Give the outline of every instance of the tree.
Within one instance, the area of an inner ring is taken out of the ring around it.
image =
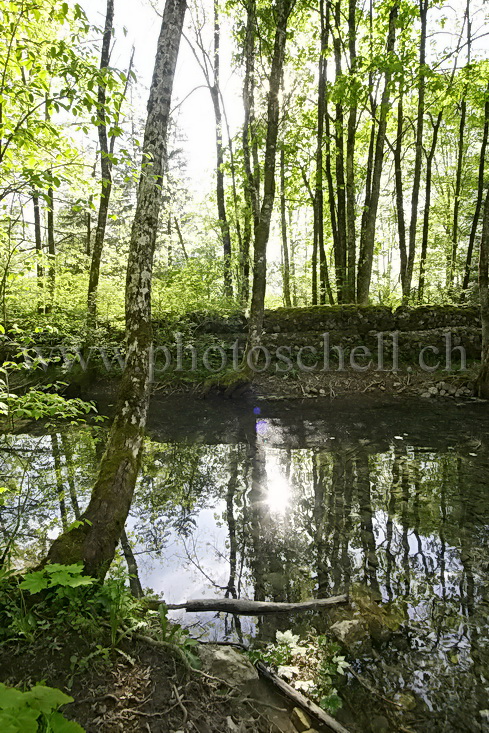
[[[489,400],[489,187],[486,194],[484,207],[482,231],[479,260],[479,285],[481,308],[482,332],[482,343],[481,368],[476,385],[476,390],[479,396]]]
[[[150,393],[150,364],[152,345],[151,316],[151,287],[153,262],[161,200],[161,192],[173,82],[186,8],[186,0],[167,0],[164,10],[148,104],[148,113],[143,144],[142,168],[135,215],[132,227],[126,284],[126,338],[127,360],[122,379],[116,412],[89,504],[76,526],[55,540],[48,553],[47,561],[66,563],[83,562],[86,573],[103,579],[111,563],[129,511],[140,464]]]
[[[267,129],[263,178],[263,198],[259,214],[256,219],[254,230],[254,253],[253,284],[246,354],[259,344],[262,332],[267,274],[267,248],[270,232],[270,227],[275,195],[275,176],[276,154],[280,109],[279,94],[285,55],[288,22],[296,0],[279,0],[274,7],[275,32],[272,61],[269,79],[269,86],[267,110]]]

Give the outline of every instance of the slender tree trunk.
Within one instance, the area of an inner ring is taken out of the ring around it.
[[[357,89],[356,82],[357,64],[356,41],[356,0],[349,0],[348,7],[348,40],[350,59],[350,94],[346,149],[346,201],[347,263],[345,301],[353,304],[356,300],[356,208],[355,185],[355,141],[357,122]]]
[[[460,107],[460,115],[459,132],[457,154],[457,162],[455,186],[452,231],[452,243],[448,271],[447,284],[449,293],[453,296],[453,291],[455,283],[459,237],[459,223],[460,203],[465,146],[465,132],[467,113],[467,103],[466,99],[467,87],[465,84]],[[466,0],[465,21],[467,25],[467,63],[470,67],[471,59],[471,29],[470,0]]]
[[[421,305],[423,301],[425,281],[426,261],[428,247],[429,221],[431,201],[432,173],[433,162],[437,143],[438,134],[442,118],[443,112],[440,111],[433,126],[433,134],[431,147],[427,157],[425,199],[425,205],[423,217],[423,226],[420,265],[419,283],[418,290],[418,301]]]
[[[372,270],[375,239],[375,230],[380,192],[388,111],[389,109],[392,74],[392,68],[389,61],[384,76],[385,82],[380,105],[378,126],[373,163],[370,191],[366,191],[366,196],[361,235],[358,269],[357,292],[358,302],[363,305],[368,303]],[[392,7],[389,16],[389,25],[386,51],[389,56],[393,54],[395,43],[395,34],[398,11],[397,1]]]
[[[52,187],[49,187],[47,193],[47,234],[48,256],[48,270],[47,277],[48,301],[45,307],[45,312],[48,313],[52,312],[54,302],[56,285],[56,251],[54,225],[54,192]]]
[[[41,227],[41,220],[39,200],[37,193],[33,193],[32,196],[34,212],[34,227],[36,254],[37,259],[36,270],[37,282],[38,302],[37,309],[40,314],[45,312],[44,295],[44,268],[42,262],[43,251]]]
[[[489,399],[489,189],[488,187],[484,207],[482,231],[479,260],[479,287],[481,307],[482,333],[482,345],[481,368],[476,385],[476,389],[478,396],[485,399]]]
[[[266,286],[267,254],[267,247],[269,238],[271,219],[275,196],[275,168],[280,106],[279,101],[279,93],[285,54],[287,27],[288,21],[294,5],[295,0],[279,0],[275,6],[277,20],[271,69],[270,73],[267,118],[267,129],[264,171],[264,186],[263,199],[258,220],[255,225],[254,240],[254,260],[253,287],[249,323],[249,332],[246,353],[259,344],[262,332]]]
[[[421,31],[419,53],[418,107],[417,112],[414,170],[413,177],[413,185],[411,199],[411,214],[409,232],[409,244],[407,258],[407,265],[404,280],[403,300],[408,303],[411,293],[412,278],[415,258],[419,195],[421,181],[425,103],[426,77],[425,69],[426,59],[426,44],[428,0],[419,0]]]
[[[73,453],[70,441],[70,436],[65,433],[61,433],[61,445],[64,455],[70,495],[70,499],[76,520],[80,519],[81,513],[76,492],[75,477],[73,466]]]
[[[60,510],[60,516],[63,532],[66,532],[68,527],[66,501],[62,473],[60,451],[58,437],[56,433],[51,433],[51,438],[52,452],[54,463],[57,493]]]
[[[488,142],[489,130],[489,84],[486,90],[486,96],[484,120],[484,124],[479,163],[477,197],[474,215],[472,222],[466,259],[462,293],[460,301],[465,302],[466,291],[469,287],[471,272],[472,258],[482,206],[484,193],[485,160]]]
[[[286,199],[285,192],[285,153],[282,147],[280,157],[280,165],[281,193],[280,199],[281,211],[282,256],[283,260],[283,288],[284,302],[286,307],[291,307],[290,282],[290,272],[289,251],[287,235]]]
[[[406,229],[404,207],[404,197],[402,171],[402,145],[404,130],[403,131],[404,123],[403,101],[404,93],[402,87],[399,93],[399,97],[397,111],[397,129],[396,140],[394,148],[394,157],[397,219],[400,255],[400,273],[402,290],[403,296],[406,292],[407,251],[406,238]]]
[[[338,303],[342,303],[344,299],[344,293],[347,264],[347,236],[346,203],[345,165],[344,154],[344,108],[339,94],[335,106],[335,160],[336,182],[337,228],[337,236],[335,244],[335,265],[337,296]],[[342,55],[341,22],[341,0],[336,0],[334,8],[334,17],[335,29],[333,35],[333,43],[335,63],[335,81],[340,84],[343,76],[341,59]]]
[[[185,244],[179,223],[177,218],[175,217],[174,216],[174,221],[179,241],[184,257],[187,263],[189,258],[186,249]]]
[[[89,505],[81,517],[82,524],[61,535],[52,545],[47,557],[48,562],[74,563],[83,561],[86,573],[103,579],[111,563],[129,511],[140,464],[150,393],[152,346],[151,317],[151,280],[155,245],[162,199],[161,193],[173,81],[186,8],[186,0],[166,0],[148,106],[148,112],[142,152],[142,171],[139,185],[135,215],[131,233],[126,285],[126,327],[127,361],[122,378],[116,412]]]
[[[244,185],[244,193],[245,207],[243,241],[243,280],[241,302],[247,306],[250,295],[250,255],[253,232],[258,223],[260,207],[260,177],[255,130],[254,100],[255,70],[256,0],[247,0],[247,18],[244,53],[245,57],[245,71],[243,91],[244,119],[242,133],[242,142],[245,174]]]
[[[216,192],[219,222],[220,226],[223,249],[224,277],[224,292],[226,296],[231,298],[233,294],[231,267],[231,245],[230,230],[226,210],[224,176],[224,157],[222,139],[222,116],[219,93],[220,75],[220,30],[218,0],[214,0],[214,60],[213,64],[214,78],[214,84],[210,87],[210,91],[215,115],[216,147],[217,162],[216,169]]]
[[[101,261],[106,229],[112,186],[112,163],[109,156],[107,121],[107,104],[106,85],[103,80],[98,87],[98,106],[97,115],[99,123],[97,127],[99,140],[102,184],[97,223],[92,253],[87,300],[87,326],[91,328],[95,327],[97,316],[97,294],[99,282]],[[101,53],[100,70],[102,74],[107,71],[110,59],[110,47],[113,30],[114,12],[114,0],[107,0],[105,26]]]
[[[139,573],[136,559],[125,529],[124,529],[121,536],[121,546],[128,569],[129,579],[129,584],[132,595],[136,598],[142,598],[144,594],[141,582],[139,577]]]
[[[326,171],[329,193],[329,200],[332,211],[331,217],[333,232],[333,241],[336,242],[336,218],[332,179],[331,166],[329,118],[327,113],[326,96],[326,78],[327,66],[326,55],[328,38],[329,16],[329,2],[325,13],[325,5],[324,0],[320,0],[321,45],[320,49],[318,91],[316,163],[315,186],[313,203],[314,209],[314,223],[312,267],[312,302],[314,306],[318,301],[317,274],[317,261],[319,255],[319,303],[324,304],[327,297],[331,305],[334,301],[329,277],[324,238],[324,202],[323,179],[323,163],[324,131],[326,125]]]

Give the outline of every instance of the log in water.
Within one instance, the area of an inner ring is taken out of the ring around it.
[[[345,594],[322,599],[315,599],[297,603],[291,603],[256,601],[244,599],[202,599],[190,600],[181,604],[168,604],[167,609],[172,610],[185,610],[189,612],[222,612],[240,615],[250,615],[254,616],[281,613],[294,613],[312,610],[319,610],[332,606],[348,603],[348,596]],[[156,610],[165,603],[162,601],[147,601],[148,608]]]

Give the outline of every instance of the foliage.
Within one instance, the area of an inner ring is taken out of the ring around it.
[[[0,727],[3,733],[83,733],[83,729],[78,723],[67,720],[58,710],[63,705],[73,702],[73,698],[57,689],[38,684],[27,691],[23,692],[15,688],[9,688],[0,683]]]
[[[276,631],[276,644],[269,644],[265,649],[257,648],[252,650],[248,653],[252,661],[261,661],[273,668],[279,676],[285,679],[294,687],[317,701],[322,708],[333,713],[341,707],[342,702],[337,690],[336,685],[350,665],[340,653],[341,649],[337,643],[333,642],[324,635],[316,636],[309,634],[304,640],[290,631],[282,632]]]

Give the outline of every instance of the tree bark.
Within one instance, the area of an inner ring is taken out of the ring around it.
[[[255,69],[256,0],[248,0],[247,6],[247,17],[244,52],[245,58],[245,70],[243,90],[244,119],[242,133],[242,142],[245,174],[244,185],[245,214],[244,223],[242,261],[243,275],[241,302],[247,306],[250,295],[250,255],[253,233],[259,219],[260,203],[260,171],[257,163],[258,157],[256,147],[254,101]]]
[[[420,268],[418,292],[418,302],[421,304],[423,300],[425,281],[426,261],[428,246],[429,222],[431,199],[432,175],[432,170],[438,135],[443,113],[444,112],[440,111],[433,126],[433,134],[431,147],[427,157],[425,199],[425,205],[423,217],[423,225],[422,240],[420,262]]]
[[[334,248],[337,297],[338,303],[342,303],[344,299],[344,291],[346,278],[347,256],[347,236],[346,203],[345,165],[344,154],[344,110],[340,94],[335,105],[335,156],[336,190],[337,234]],[[342,55],[341,22],[341,0],[336,0],[334,8],[334,16],[335,30],[333,34],[333,43],[335,63],[335,83],[340,83],[343,75],[341,59]]]
[[[44,295],[44,268],[42,263],[43,249],[41,227],[41,217],[40,212],[39,197],[37,193],[33,193],[32,196],[34,212],[34,228],[36,255],[37,259],[36,269],[38,300],[37,310],[40,314],[45,312]]]
[[[126,336],[127,360],[121,383],[115,416],[89,504],[81,517],[82,524],[63,534],[55,540],[48,553],[47,561],[66,563],[83,562],[86,574],[103,579],[111,563],[129,511],[140,464],[150,393],[150,374],[152,347],[151,314],[151,284],[154,253],[162,199],[161,192],[173,82],[186,7],[186,0],[166,0],[148,106],[148,112],[142,152],[142,169],[138,192],[135,216],[131,233],[126,284]]]
[[[406,291],[407,254],[406,237],[406,228],[404,208],[404,197],[402,173],[402,147],[404,120],[403,101],[404,93],[401,87],[399,94],[399,98],[397,110],[397,131],[394,149],[395,186],[396,190],[396,204],[400,259],[400,274],[402,291],[403,295]]]
[[[340,595],[329,598],[317,599],[295,603],[256,601],[244,599],[201,599],[191,600],[181,604],[170,604],[166,606],[171,610],[184,609],[189,612],[225,612],[243,615],[261,615],[281,613],[293,613],[311,610],[318,610],[348,603],[348,595]],[[151,608],[157,608],[164,602],[148,601],[147,605]]]
[[[357,92],[356,83],[357,63],[356,40],[356,0],[349,0],[348,7],[348,40],[350,60],[350,93],[346,148],[346,234],[347,264],[345,290],[345,301],[353,304],[356,300],[356,208],[355,185],[355,139],[358,113],[356,96]]]
[[[263,325],[267,262],[267,247],[269,238],[271,219],[275,196],[275,175],[276,153],[280,109],[279,94],[285,55],[286,38],[288,21],[296,0],[279,0],[275,7],[277,21],[271,69],[270,73],[267,116],[267,129],[264,170],[264,184],[263,199],[258,219],[255,224],[254,239],[254,251],[253,286],[249,322],[249,330],[246,354],[260,343]]]
[[[132,594],[135,598],[142,598],[144,594],[141,582],[139,577],[139,573],[136,559],[133,552],[132,548],[125,529],[124,529],[121,536],[121,546],[127,566],[129,577],[129,583]]]
[[[416,241],[418,214],[419,193],[421,180],[425,102],[426,80],[425,66],[426,62],[426,44],[428,0],[419,0],[421,31],[419,53],[418,107],[417,112],[414,168],[411,201],[411,214],[409,232],[409,241],[406,270],[404,278],[403,301],[407,303],[410,297],[416,247]]]
[[[486,90],[486,97],[484,119],[484,124],[479,163],[478,178],[477,197],[474,215],[472,222],[466,259],[462,293],[461,296],[461,302],[465,302],[466,291],[469,287],[471,272],[472,258],[483,201],[484,191],[485,161],[489,132],[489,84]]]
[[[100,156],[102,185],[97,222],[91,259],[87,300],[87,327],[92,328],[96,325],[97,313],[97,294],[99,282],[101,261],[106,229],[112,186],[112,163],[109,156],[109,150],[107,124],[107,104],[106,85],[103,80],[98,87],[98,107],[97,111],[98,123],[97,127],[100,149]],[[101,75],[108,70],[110,58],[110,47],[113,30],[114,12],[114,0],[107,0],[105,25],[102,46],[100,66]]]
[[[385,82],[380,105],[378,127],[373,158],[373,165],[370,191],[366,191],[366,195],[362,225],[358,268],[357,291],[358,302],[362,305],[368,304],[372,269],[375,239],[375,229],[380,192],[384,153],[385,140],[389,107],[392,75],[391,59],[388,58],[388,65],[384,74]],[[398,12],[398,6],[396,1],[390,10],[387,43],[386,49],[388,57],[394,53],[396,24]]]
[[[56,251],[54,227],[54,191],[50,185],[47,192],[47,228],[48,262],[47,284],[48,296],[48,300],[45,306],[45,313],[51,313],[54,303],[56,283]]]
[[[481,307],[482,333],[482,346],[481,367],[476,384],[476,391],[479,397],[489,400],[489,189],[488,187],[484,206],[482,232],[480,248],[479,265],[479,287]]]
[[[220,28],[218,2],[214,0],[214,60],[213,65],[214,83],[209,87],[213,104],[215,119],[216,143],[216,154],[217,158],[216,171],[216,192],[219,222],[220,226],[223,249],[224,279],[224,295],[232,299],[233,289],[231,269],[231,243],[230,230],[226,210],[223,163],[224,159],[222,139],[222,115],[220,101]]]
[[[290,282],[290,272],[289,251],[287,235],[286,199],[285,192],[285,153],[282,147],[280,157],[280,169],[281,191],[280,190],[281,220],[282,250],[283,270],[283,292],[285,307],[291,307]]]

